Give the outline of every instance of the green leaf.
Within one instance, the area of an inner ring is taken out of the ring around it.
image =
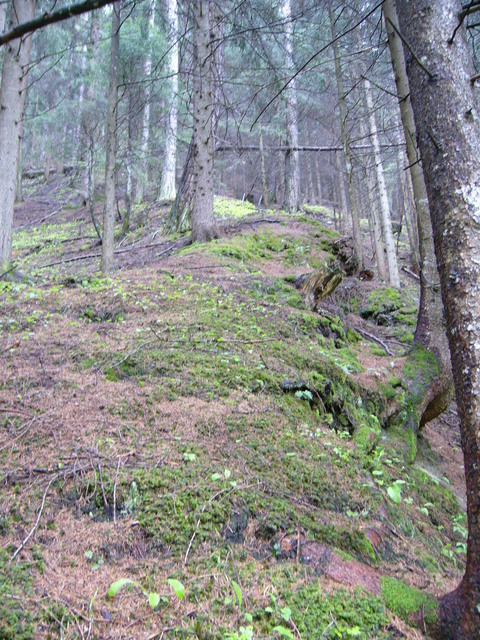
[[[158,605],[160,601],[160,596],[158,593],[150,592],[148,598],[149,604],[152,609],[155,609]]]
[[[175,579],[168,579],[167,582],[172,588],[174,591],[178,599],[183,600],[185,596],[185,588],[183,584],[179,581]]]
[[[288,607],[286,607],[282,609],[281,610],[280,612],[282,617],[287,623],[290,620],[292,613],[291,609]]]
[[[122,588],[127,585],[138,585],[133,580],[126,578],[122,578],[112,583],[109,589],[108,593],[108,597],[113,598],[118,592]]]
[[[241,589],[237,582],[236,583],[233,579],[232,582],[232,586],[235,592],[237,599],[239,608],[241,608],[242,604],[242,594]]]
[[[387,488],[387,493],[390,498],[394,503],[399,504],[400,504],[402,499],[401,492],[401,485],[397,484],[394,484]]]
[[[277,632],[280,636],[288,638],[293,640],[294,636],[290,630],[280,625],[277,626],[272,629]]]
[[[214,481],[216,481],[222,478],[223,477],[220,473],[216,472],[218,473],[213,473],[211,476],[211,480]]]

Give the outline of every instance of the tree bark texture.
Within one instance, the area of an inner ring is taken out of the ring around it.
[[[31,47],[31,36],[26,36],[22,38],[13,40],[7,45],[3,62],[0,92],[0,268],[2,272],[9,268],[12,256],[12,236],[14,207],[21,139],[23,131],[23,118],[27,86],[27,76]],[[10,29],[21,23],[32,19],[35,12],[35,0],[14,0],[11,15]]]
[[[101,268],[103,273],[110,273],[114,267],[114,230],[115,214],[116,148],[117,112],[118,102],[118,81],[120,13],[120,2],[113,3],[111,38],[109,86],[107,113],[106,154],[105,179],[105,201],[103,219],[102,250]]]
[[[470,79],[474,72],[463,26],[458,29],[461,3],[454,0],[427,2],[423,0],[398,0],[398,12],[401,32],[408,45],[405,51],[413,107],[429,202],[442,295],[445,309],[463,451],[467,493],[468,539],[465,575],[457,590],[443,598],[440,609],[440,637],[465,640],[479,637],[480,621],[480,330],[480,190],[480,135],[477,91]]]
[[[351,155],[351,147],[350,138],[347,121],[347,107],[337,40],[333,14],[330,3],[329,10],[330,23],[333,48],[336,80],[337,84],[338,102],[339,109],[343,152],[345,165],[352,223],[353,240],[355,252],[356,265],[355,272],[361,271],[364,267],[363,244],[359,216],[358,200],[354,178],[354,174]]]
[[[418,149],[415,121],[410,95],[410,88],[406,70],[405,58],[399,32],[395,0],[385,0],[383,10],[397,89],[402,122],[406,143],[406,150],[416,208],[420,263],[420,300],[419,311],[414,339],[425,347],[434,351],[440,366],[440,376],[426,407],[423,423],[435,417],[445,410],[450,400],[452,385],[451,366],[445,329],[443,306],[441,297],[439,276],[436,262],[428,196]]]
[[[145,92],[142,119],[141,138],[140,166],[137,172],[136,199],[137,204],[143,202],[145,188],[148,181],[149,168],[148,155],[148,151],[150,135],[150,108],[152,88],[151,82],[152,60],[152,33],[155,23],[155,16],[156,0],[150,0],[149,5],[147,23],[147,28],[145,36],[147,51],[144,66],[144,78],[147,83]]]
[[[8,3],[4,2],[0,4],[0,35],[3,34],[6,20],[7,4]]]
[[[214,161],[213,122],[215,106],[214,101],[214,54],[211,47],[214,42],[214,34],[210,20],[211,0],[199,0],[194,3],[194,94],[193,100],[194,118],[193,145],[193,185],[192,220],[192,241],[205,242],[219,236],[213,210],[213,167]]]
[[[298,114],[296,82],[294,77],[284,91],[286,114],[286,140],[288,148],[285,155],[285,190],[283,208],[289,213],[295,213],[299,210],[300,196],[300,164],[298,148]],[[291,6],[290,0],[282,0],[280,7],[280,14],[285,23],[284,27],[285,39],[285,62],[287,75],[293,75],[295,68],[293,53],[293,36]]]
[[[263,132],[260,126],[259,133],[259,139],[260,161],[261,172],[262,190],[262,197],[263,205],[267,210],[269,206],[269,198],[267,182],[267,177],[265,163],[265,158],[263,140]]]
[[[174,200],[176,193],[176,171],[178,104],[178,84],[179,62],[178,31],[178,23],[177,0],[168,0],[167,5],[168,32],[169,44],[169,57],[168,64],[170,100],[168,107],[169,108],[165,134],[165,147],[164,158],[159,196],[163,200]]]
[[[364,78],[364,86],[366,103],[368,111],[368,117],[370,133],[370,139],[372,146],[375,170],[376,174],[379,200],[383,237],[385,245],[389,276],[389,282],[392,287],[400,289],[400,280],[392,231],[390,210],[383,167],[380,150],[380,145],[370,82],[367,78]]]

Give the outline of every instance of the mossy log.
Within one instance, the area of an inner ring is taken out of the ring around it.
[[[318,308],[318,305],[321,300],[333,292],[341,282],[343,278],[343,274],[337,269],[333,269],[327,265],[323,265],[313,273],[300,276],[295,282],[295,285],[302,295],[306,306],[315,312]]]

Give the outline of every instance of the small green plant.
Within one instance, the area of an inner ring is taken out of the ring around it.
[[[111,584],[108,593],[108,597],[112,598],[122,589],[127,586],[131,586],[140,589],[146,597],[151,608],[154,609],[159,605],[160,601],[168,601],[167,596],[161,596],[159,593],[146,590],[137,582],[128,578],[121,578]],[[175,579],[168,579],[166,582],[171,586],[176,596],[179,600],[183,600],[185,597],[185,587],[181,582]]]
[[[224,640],[253,640],[253,626],[249,625],[247,627],[241,626],[238,632],[236,631],[228,632],[224,634]]]
[[[396,504],[400,504],[402,500],[402,486],[406,483],[402,480],[396,480],[392,485],[387,488],[387,493],[390,499]]]
[[[103,565],[104,561],[103,557],[99,554],[100,555],[95,556],[94,552],[90,550],[86,550],[84,554],[85,558],[91,563],[91,567],[93,571],[95,571],[99,569],[101,565]]]

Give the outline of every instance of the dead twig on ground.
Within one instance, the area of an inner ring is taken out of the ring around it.
[[[27,543],[33,535],[38,527],[43,511],[48,491],[53,482],[58,478],[60,474],[56,473],[50,480],[43,494],[40,508],[34,525],[28,534],[10,558],[9,562],[12,562],[16,557],[23,549]]]
[[[21,344],[21,342],[20,340],[6,347],[0,351],[1,354],[6,353],[6,352],[15,348]]]
[[[358,328],[355,328],[355,332],[356,331],[366,338],[374,341],[381,345],[389,356],[393,356],[393,353],[389,348],[387,344],[375,336],[362,329]]]

